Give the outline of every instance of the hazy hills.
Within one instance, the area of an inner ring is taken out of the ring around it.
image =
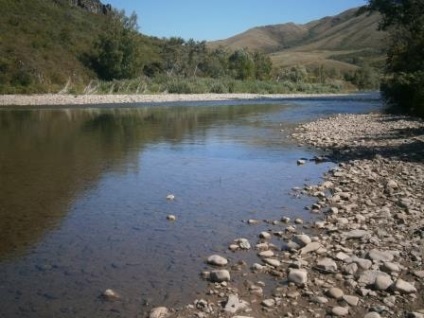
[[[335,16],[324,18],[304,24],[298,24],[290,23],[257,27],[226,39],[209,43],[210,47],[215,48],[221,46],[235,50],[244,48],[269,53],[275,66],[287,66],[296,64],[309,65],[322,65],[344,70],[356,68],[356,65],[367,63],[374,65],[381,63],[384,55],[383,51],[386,34],[377,30],[380,18],[378,14],[366,14],[357,15],[358,9],[354,8]]]

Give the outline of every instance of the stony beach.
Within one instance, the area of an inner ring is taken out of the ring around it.
[[[120,95],[109,94],[97,95],[86,94],[82,95],[60,94],[40,94],[38,95],[0,95],[0,107],[9,106],[78,106],[97,105],[120,104],[153,103],[193,102],[210,101],[226,101],[249,100],[272,100],[302,98],[321,98],[325,97],[350,98],[354,95],[348,94],[286,94],[282,95],[276,94],[271,95],[253,94],[156,94],[150,95],[146,94]],[[355,98],[361,98],[361,95],[355,95]]]
[[[378,114],[361,115],[341,115],[301,125],[292,136],[301,144],[318,147],[326,151],[328,157],[299,159],[297,165],[313,164],[330,159],[337,164],[323,176],[322,183],[314,185],[301,185],[293,189],[293,196],[313,196],[317,202],[307,207],[313,215],[313,223],[299,219],[291,220],[283,215],[280,220],[244,220],[247,226],[266,225],[267,231],[258,231],[257,237],[236,238],[228,245],[228,255],[205,255],[205,270],[201,274],[208,287],[204,295],[185,308],[171,309],[164,307],[156,307],[147,316],[151,318],[166,317],[230,317],[235,318],[258,317],[424,317],[424,218],[424,124],[422,120]],[[253,253],[257,261],[250,263],[242,259]]]

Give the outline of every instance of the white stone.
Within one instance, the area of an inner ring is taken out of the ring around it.
[[[174,215],[168,215],[167,218],[168,221],[175,221],[176,220],[176,216]]]
[[[207,258],[207,263],[211,265],[220,266],[224,266],[228,264],[228,260],[225,258],[219,255],[215,255],[217,254],[213,255],[212,255]]]
[[[245,238],[240,238],[236,240],[236,242],[239,246],[242,249],[249,250],[251,247],[251,245],[249,241]]]
[[[221,283],[222,282],[230,281],[230,274],[228,270],[215,270],[210,272],[210,280],[213,282]]]
[[[263,259],[264,262],[269,265],[274,267],[278,267],[282,264],[281,263],[279,260],[270,258],[267,258]]]
[[[273,299],[266,299],[264,300],[263,300],[261,304],[265,307],[270,308],[275,307],[276,305],[276,301]]]
[[[170,313],[168,309],[169,308],[163,307],[158,307],[154,308],[150,311],[149,318],[164,318],[169,317]]]
[[[335,261],[329,258],[325,258],[318,260],[316,267],[319,271],[331,273],[329,272],[336,272],[337,270],[337,265]]]
[[[347,239],[359,239],[372,237],[369,231],[357,229],[355,230],[350,230],[352,231],[342,233],[342,237],[343,236]]]
[[[405,281],[401,279],[398,279],[395,284],[394,286],[394,290],[399,292],[408,294],[417,292],[417,290],[413,284]]]
[[[328,296],[330,296],[332,298],[337,299],[337,300],[342,298],[344,296],[344,292],[340,289],[336,287],[335,287],[328,289]]]
[[[311,242],[305,246],[300,250],[300,254],[303,255],[308,254],[308,253],[316,251],[322,247],[321,243],[317,242]]]
[[[381,318],[380,314],[376,312],[371,312],[367,313],[364,317],[365,318]]]
[[[175,195],[173,194],[168,194],[166,197],[167,200],[174,200],[175,199]]]
[[[120,299],[120,297],[118,293],[111,289],[106,289],[102,294],[102,298],[108,301],[116,301]]]
[[[376,290],[384,291],[388,289],[393,283],[393,282],[390,276],[377,275],[374,285]]]
[[[393,254],[391,252],[387,251],[382,251],[380,250],[374,249],[370,251],[369,250],[368,256],[371,260],[376,261],[380,261],[391,262],[394,258]]]
[[[312,242],[311,238],[307,235],[303,234],[299,235],[294,236],[293,241],[299,245],[301,247],[303,247]]]
[[[351,295],[345,295],[344,294],[343,299],[348,305],[355,307],[358,306],[359,302],[359,297]]]
[[[269,239],[271,238],[271,234],[268,232],[261,232],[259,236],[260,238],[265,239]]]
[[[276,254],[271,250],[265,250],[267,251],[262,251],[258,253],[258,256],[262,258],[269,258],[274,256]]]
[[[377,270],[366,270],[361,273],[358,279],[358,283],[363,285],[365,286],[374,285],[377,277],[379,276],[383,276],[390,277],[388,274]]]
[[[346,316],[349,314],[349,309],[347,307],[343,307],[337,306],[333,308],[332,307],[331,313],[334,315],[339,317]]]
[[[238,295],[232,294],[228,296],[228,299],[226,304],[224,308],[224,311],[233,314],[239,311],[244,311],[248,309],[249,309],[249,305],[246,301],[239,299]]]
[[[302,285],[306,283],[307,281],[307,271],[303,269],[292,269],[289,271],[288,280],[290,282],[292,282],[296,284]]]

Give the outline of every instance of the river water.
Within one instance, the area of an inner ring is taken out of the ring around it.
[[[182,306],[192,301],[204,291],[207,285],[199,276],[208,255],[218,253],[229,258],[233,264],[240,257],[228,251],[228,245],[236,238],[245,237],[255,244],[258,234],[270,226],[264,223],[252,226],[246,224],[246,219],[277,220],[284,216],[309,220],[313,217],[303,208],[312,202],[309,198],[295,198],[290,193],[292,187],[319,182],[321,174],[331,167],[332,163],[296,165],[297,158],[319,156],[318,150],[298,146],[289,136],[298,123],[337,113],[363,113],[381,109],[381,102],[375,98],[279,100],[272,103],[248,102],[145,105],[110,107],[43,109],[3,109],[0,114],[0,317],[143,317],[150,307],[158,305]],[[107,303],[98,296],[108,287],[116,291],[123,297],[119,302]],[[176,222],[166,221],[169,214],[176,215]],[[168,194],[176,195],[174,200],[166,200]]]

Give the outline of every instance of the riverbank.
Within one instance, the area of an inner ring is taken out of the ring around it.
[[[369,94],[274,94],[270,95],[256,94],[163,94],[147,95],[143,94],[125,95],[115,95],[111,94],[97,95],[80,95],[58,94],[45,94],[41,95],[0,95],[0,106],[34,106],[93,105],[126,104],[153,103],[193,102],[216,101],[258,100],[267,100],[271,101],[284,99],[307,98],[360,98],[369,98]]]
[[[317,202],[308,208],[318,218],[311,225],[299,219],[291,220],[282,215],[281,220],[246,220],[246,227],[265,223],[268,230],[260,232],[256,238],[236,238],[229,247],[234,257],[204,256],[209,268],[201,274],[208,282],[208,290],[202,298],[183,309],[156,308],[150,313],[150,317],[313,317],[424,317],[424,146],[424,121],[403,117],[373,114],[369,115],[342,115],[301,125],[292,136],[301,143],[324,149],[337,166],[326,174],[322,183],[293,189],[293,196],[314,196]],[[248,263],[242,260],[234,261],[252,252],[257,255],[257,263]],[[298,165],[313,164],[326,158],[316,158],[312,160],[299,160]]]

